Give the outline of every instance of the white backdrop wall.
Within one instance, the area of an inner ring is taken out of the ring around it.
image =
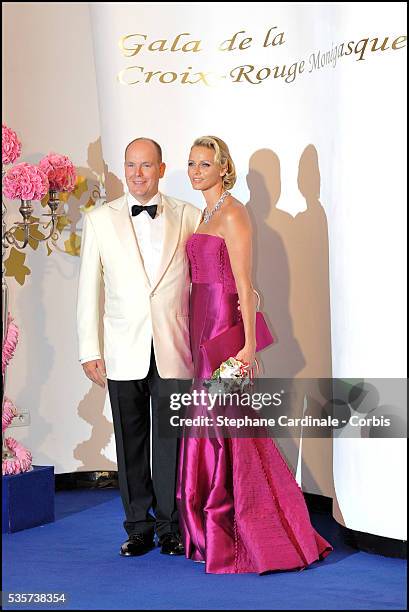
[[[24,143],[24,160],[36,161],[51,148],[67,154],[90,175],[104,162],[108,197],[116,197],[122,190],[124,146],[133,138],[144,134],[161,142],[168,168],[161,190],[201,206],[200,195],[192,192],[185,172],[191,140],[204,133],[217,134],[228,143],[239,173],[234,195],[249,205],[255,228],[255,280],[263,296],[263,307],[280,341],[262,357],[265,376],[326,377],[402,377],[405,369],[404,290],[405,134],[405,3],[318,5],[237,4],[161,5],[134,3],[6,3],[5,123],[18,131]],[[33,451],[36,463],[55,463],[57,472],[113,468],[115,460],[108,404],[103,411],[104,395],[87,383],[77,366],[74,312],[78,258],[65,254],[28,253],[32,273],[22,288],[11,279],[11,309],[24,334],[10,369],[8,392],[20,407],[31,410],[32,427],[14,429]],[[402,468],[405,454],[400,440],[343,440],[335,440],[334,449],[328,440],[304,440],[301,454],[298,440],[283,441],[283,449],[305,490],[333,496],[336,519],[354,529],[404,539]],[[267,75],[267,68],[298,66],[304,60],[304,71],[293,78],[268,78],[259,82],[236,81],[243,65],[252,80]],[[350,40],[358,45],[356,52],[331,62],[324,55]],[[217,46],[237,33],[234,51],[218,51]],[[362,41],[377,37],[384,48],[374,51]],[[319,53],[324,65],[310,71],[312,59]],[[31,95],[30,112],[22,102],[28,89]],[[103,160],[94,151],[100,135]],[[45,56],[50,64],[47,71],[37,60]],[[378,499],[383,486],[389,494]],[[176,35],[184,33],[180,38],[171,51]],[[81,213],[76,228],[80,236]]]
[[[365,61],[363,79],[359,71],[347,70],[340,73],[338,126],[336,132],[337,144],[334,148],[332,162],[332,185],[334,196],[328,204],[331,284],[332,352],[334,377],[345,378],[361,376],[365,378],[406,378],[406,214],[406,121],[406,79],[405,56],[401,55],[397,62],[390,62],[384,54],[377,62]],[[399,539],[407,539],[406,514],[406,439],[358,439],[347,438],[334,440],[334,517],[352,529]],[[405,21],[405,9],[401,3],[386,13],[381,5],[351,7],[343,12],[341,33],[353,38],[363,31],[380,34],[386,30],[396,33]],[[406,399],[402,396],[400,405],[405,414],[407,408]],[[388,398],[381,395],[379,405],[388,404]]]

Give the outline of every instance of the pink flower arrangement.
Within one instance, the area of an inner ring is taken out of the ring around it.
[[[17,474],[31,470],[32,460],[32,454],[13,438],[9,437],[4,440],[6,448],[13,454],[13,457],[9,459],[4,459],[2,462],[2,474],[5,475]]]
[[[45,173],[37,166],[23,162],[9,169],[5,175],[3,183],[3,192],[6,197],[10,199],[33,200],[41,200],[49,190],[49,182]]]
[[[3,343],[2,358],[2,375],[4,375],[6,368],[13,356],[18,342],[18,337],[19,333],[18,328],[14,322],[14,321],[9,312],[8,316],[7,331],[6,336]]]
[[[7,165],[16,161],[20,157],[21,151],[21,143],[18,138],[16,133],[5,125],[2,123],[2,164]]]
[[[2,416],[2,433],[10,426],[12,422],[14,417],[17,416],[17,412],[16,408],[11,400],[5,396],[4,397],[3,409]]]
[[[13,438],[9,437],[4,439],[4,445],[11,456],[2,460],[2,474],[5,475],[19,474],[30,470],[32,465],[32,456],[29,450]],[[2,362],[3,376],[6,367],[13,356],[18,340],[18,328],[8,313],[8,326],[6,336],[3,343],[2,356]],[[2,433],[11,425],[13,419],[18,413],[16,408],[11,400],[5,396],[4,399],[2,415]]]
[[[39,166],[43,172],[47,175],[50,186],[50,190],[70,192],[75,188],[76,176],[76,171],[70,159],[66,156],[54,153],[50,153],[39,162]]]

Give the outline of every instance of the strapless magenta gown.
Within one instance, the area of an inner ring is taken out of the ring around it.
[[[207,573],[261,573],[269,571],[302,568],[326,556],[332,549],[331,545],[312,528],[302,491],[271,438],[194,438],[181,439],[177,492],[180,525],[187,557],[196,561],[204,561]],[[196,378],[209,378],[212,373],[200,349],[201,343],[221,333],[237,322],[238,312],[238,296],[226,245],[222,238],[205,234],[195,234],[188,240],[187,251],[191,267],[192,285],[190,315],[191,343]]]

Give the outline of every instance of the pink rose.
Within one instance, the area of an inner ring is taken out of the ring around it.
[[[6,459],[2,461],[2,474],[7,475],[16,474],[28,471],[31,469],[32,461],[32,454],[13,438],[6,438],[4,441],[5,446],[14,456],[10,459]]]
[[[16,161],[20,157],[21,151],[21,143],[18,138],[15,132],[6,126],[7,125],[2,124],[2,164],[7,165]]]
[[[71,191],[75,188],[76,176],[76,171],[70,159],[66,156],[54,153],[50,153],[40,161],[39,166],[47,176],[48,178],[51,190],[60,191]]]
[[[3,460],[2,465],[2,471],[3,475],[12,474],[16,474],[30,470],[32,463],[32,457],[31,453],[13,438],[9,437],[4,440],[5,447],[12,453],[13,457],[10,459]]]
[[[3,192],[6,197],[10,199],[33,200],[41,200],[49,189],[49,183],[46,174],[37,166],[23,162],[9,169],[4,177],[3,184]]]
[[[2,416],[2,431],[4,432],[10,425],[13,420],[13,418],[17,415],[17,411],[13,403],[10,399],[5,396],[4,400]]]

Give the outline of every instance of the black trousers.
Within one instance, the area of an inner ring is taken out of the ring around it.
[[[126,517],[124,525],[128,535],[135,533],[153,534],[155,530],[159,537],[170,532],[178,532],[178,516],[176,504],[176,480],[177,474],[178,440],[175,436],[163,436],[163,425],[169,413],[169,402],[164,391],[165,381],[160,378],[157,370],[154,352],[152,347],[150,368],[146,378],[139,380],[122,381],[108,380],[108,387],[113,417],[117,456],[119,486]],[[152,400],[152,473],[150,465],[150,400]],[[159,415],[161,411],[161,433],[159,429]],[[150,508],[155,512],[155,518],[150,512]]]

